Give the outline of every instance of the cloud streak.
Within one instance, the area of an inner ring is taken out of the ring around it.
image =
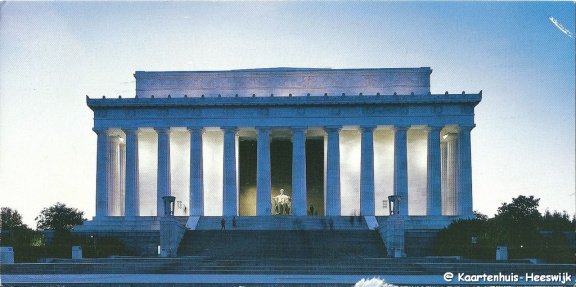
[[[551,16],[548,17],[548,18],[558,29],[569,37],[573,39],[575,39],[574,34],[562,25],[554,18]]]

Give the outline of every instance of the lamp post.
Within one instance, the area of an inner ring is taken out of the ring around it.
[[[163,196],[162,199],[163,199],[164,207],[164,216],[174,216],[175,198],[174,196]]]
[[[388,196],[389,206],[389,211],[390,215],[395,215],[400,214],[400,209],[399,211],[400,206],[401,196],[397,195],[390,195],[392,196]]]

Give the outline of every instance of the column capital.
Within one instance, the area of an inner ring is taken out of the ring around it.
[[[154,129],[157,133],[158,134],[169,134],[170,132],[170,127],[154,127]]]
[[[272,127],[266,126],[259,126],[255,127],[255,128],[258,133],[261,132],[270,132],[271,128]]]
[[[339,132],[342,128],[342,126],[326,126],[325,125],[324,130],[329,133],[334,132]]]
[[[372,125],[368,125],[364,126],[360,126],[360,130],[363,132],[370,132],[374,131],[375,128],[376,130],[376,126]]]
[[[427,125],[425,128],[426,130],[430,132],[431,131],[441,131],[444,127],[445,126],[437,125]]]
[[[407,131],[410,127],[410,125],[394,125],[392,129],[395,131]]]
[[[197,131],[198,131],[202,133],[206,132],[205,131],[205,128],[200,126],[189,126],[185,128],[190,132]]]
[[[115,136],[110,136],[108,137],[109,141],[116,144],[117,143],[124,143],[124,140],[122,139],[123,138],[117,135],[113,135]]]
[[[138,134],[139,130],[139,128],[121,128],[121,129],[124,133],[128,135],[129,134]]]
[[[308,128],[309,127],[303,126],[293,126],[295,127],[290,127],[293,133],[294,132],[306,132]]]
[[[450,133],[446,133],[442,138],[442,140],[449,141],[457,139],[458,135],[457,133],[453,132],[448,132]]]
[[[224,126],[219,128],[223,131],[225,132],[223,133],[236,133],[238,131],[238,127],[230,126]]]
[[[458,131],[459,132],[464,131],[468,131],[468,132],[472,130],[476,125],[474,124],[472,125],[458,125],[457,129]]]
[[[110,129],[106,128],[94,128],[96,127],[92,128],[92,129],[96,134],[100,136],[101,135],[106,135],[104,136],[108,135],[108,130]]]

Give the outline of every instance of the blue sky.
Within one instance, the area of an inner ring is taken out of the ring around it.
[[[92,114],[85,104],[85,96],[134,96],[133,72],[137,70],[210,70],[265,67],[320,67],[343,68],[381,67],[429,67],[433,68],[431,88],[434,93],[484,90],[484,98],[476,110],[476,128],[472,131],[474,209],[492,216],[500,204],[522,194],[539,196],[542,209],[565,210],[573,214],[575,209],[575,42],[555,27],[547,18],[552,16],[574,33],[575,2],[425,2],[253,2],[247,3],[233,2],[11,2],[2,4],[0,23],[0,181],[1,205],[18,209],[30,226],[41,209],[59,201],[84,210],[90,218],[94,212],[96,135],[92,132]]]

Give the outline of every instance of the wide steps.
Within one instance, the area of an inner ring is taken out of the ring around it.
[[[363,217],[355,216],[357,217],[343,216],[334,217],[314,216],[243,216],[235,217],[236,227],[233,227],[234,217],[229,216],[225,217],[217,216],[202,216],[199,221],[196,230],[220,230],[222,217],[225,219],[225,228],[239,230],[326,230],[330,229],[341,230],[366,230],[368,227]]]
[[[178,256],[203,256],[220,259],[257,258],[317,258],[356,257],[386,257],[386,252],[383,244],[377,232],[370,230],[338,230],[333,230],[245,230],[198,230],[186,232],[178,250]]]

